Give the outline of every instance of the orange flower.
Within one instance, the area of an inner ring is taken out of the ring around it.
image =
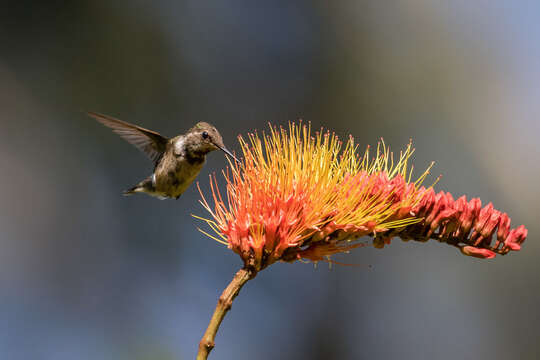
[[[334,134],[318,132],[313,135],[309,126],[290,124],[288,130],[271,127],[269,135],[250,134],[247,141],[239,137],[243,158],[242,164],[233,164],[224,174],[226,182],[226,203],[219,189],[215,176],[210,178],[213,206],[208,202],[199,188],[202,198],[201,202],[213,219],[196,218],[204,220],[218,236],[207,235],[226,245],[241,256],[246,266],[258,271],[277,261],[294,261],[302,258],[313,261],[327,260],[330,255],[347,251],[362,245],[357,239],[366,235],[373,235],[375,247],[383,247],[394,236],[402,236],[406,241],[418,232],[422,239],[433,237],[441,241],[455,239],[448,235],[474,227],[479,235],[473,235],[461,251],[469,256],[492,257],[491,253],[471,249],[487,243],[484,239],[506,220],[499,216],[496,224],[491,212],[481,213],[482,225],[466,223],[477,220],[474,216],[463,211],[464,202],[456,201],[461,210],[457,212],[447,196],[434,195],[433,189],[419,186],[428,174],[429,168],[416,181],[412,181],[409,160],[414,151],[410,143],[396,161],[383,142],[379,143],[374,157],[370,157],[369,146],[362,157],[357,156],[357,148],[352,137],[343,145]],[[522,231],[504,244],[503,249],[517,249],[526,235]],[[460,239],[467,239],[468,233]],[[454,246],[458,243],[449,241]]]
[[[271,128],[270,135],[249,135],[248,140],[240,139],[244,159],[241,165],[232,164],[232,169],[225,174],[227,193],[227,206],[223,200],[215,178],[211,178],[212,207],[202,195],[202,204],[211,214],[214,220],[204,219],[222,239],[215,239],[226,244],[241,256],[246,264],[259,270],[279,260],[293,261],[301,257],[316,261],[337,252],[343,252],[359,245],[351,241],[361,236],[404,226],[420,221],[407,212],[422,199],[416,185],[427,175],[426,171],[415,184],[408,182],[407,162],[413,151],[410,144],[395,165],[392,156],[384,144],[379,144],[375,158],[370,160],[368,149],[363,157],[359,158],[356,153],[357,147],[351,137],[344,147],[335,135],[319,133],[312,135],[309,127],[291,124],[288,130]]]

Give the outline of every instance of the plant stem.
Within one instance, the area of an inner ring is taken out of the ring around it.
[[[196,360],[206,360],[210,352],[214,347],[214,339],[221,323],[226,314],[230,310],[233,301],[238,294],[240,290],[247,281],[255,277],[257,273],[254,270],[244,267],[237,272],[232,280],[222,293],[219,299],[216,307],[209,324],[199,344],[199,348]]]

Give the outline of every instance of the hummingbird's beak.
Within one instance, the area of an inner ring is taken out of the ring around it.
[[[229,156],[236,161],[236,162],[241,163],[231,152],[224,147],[214,143],[214,145],[215,145],[227,155]]]

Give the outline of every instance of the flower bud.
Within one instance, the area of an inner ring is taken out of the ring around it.
[[[477,248],[472,246],[464,246],[460,248],[461,252],[465,255],[483,259],[490,259],[495,257],[497,255],[493,251],[486,249]]]

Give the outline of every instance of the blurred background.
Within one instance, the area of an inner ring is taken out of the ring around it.
[[[120,192],[150,174],[153,165],[133,147],[83,113],[87,111],[102,112],[172,136],[185,131],[198,121],[207,121],[219,128],[229,148],[239,150],[236,135],[301,118],[345,136],[352,134],[363,147],[382,138],[396,151],[412,138],[417,150],[414,161],[418,170],[435,160],[434,177],[444,174],[436,189],[479,197],[512,216],[512,225],[526,224],[530,235],[521,252],[487,261],[461,256],[454,248],[433,242],[424,244],[395,242],[381,251],[368,247],[334,259],[344,262],[374,266],[370,269],[296,263],[271,266],[246,285],[221,327],[211,359],[537,359],[540,352],[540,285],[538,280],[540,143],[540,3],[533,1],[268,1],[151,1],[3,2],[0,13],[0,167],[0,359],[77,359],[193,359],[219,295],[241,264],[240,257],[195,230],[200,224],[191,214],[206,215],[194,185],[177,201],[161,201],[145,196],[122,197]],[[208,191],[208,175],[226,166],[223,153],[211,153],[199,179],[202,189]]]

